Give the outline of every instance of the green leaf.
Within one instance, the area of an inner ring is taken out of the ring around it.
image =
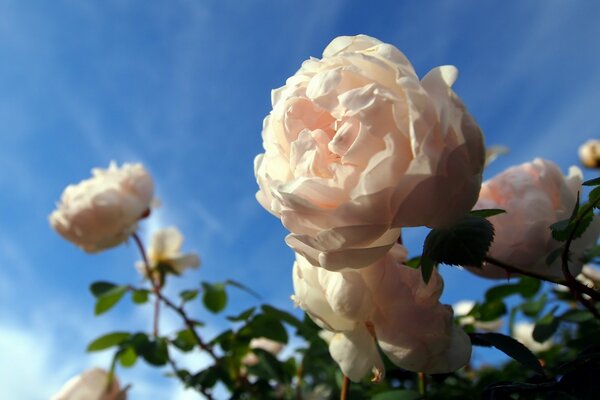
[[[379,393],[372,397],[372,400],[417,400],[423,398],[418,392],[409,390],[392,390],[385,392]]]
[[[497,300],[492,301],[487,301],[480,305],[477,309],[479,316],[476,320],[485,321],[493,321],[498,319],[504,315],[507,310],[506,306],[503,301]]]
[[[232,322],[236,322],[245,321],[249,319],[252,315],[256,309],[256,307],[252,307],[240,313],[239,315],[235,316],[230,316],[226,317],[226,319]]]
[[[156,366],[160,366],[165,365],[168,361],[168,351],[167,344],[166,340],[162,338],[151,339],[145,338],[148,339],[137,344],[136,349],[138,355],[142,356],[146,362],[152,365]]]
[[[198,344],[194,335],[191,330],[187,329],[178,332],[176,338],[172,342],[172,344],[182,351],[187,352],[191,351]]]
[[[530,298],[538,292],[541,286],[541,283],[538,279],[526,277],[522,277],[518,283],[512,284],[505,284],[492,287],[486,291],[485,296],[486,301],[501,300],[514,294],[519,294],[525,298]]]
[[[559,257],[561,257],[564,250],[563,246],[560,246],[552,251],[548,254],[545,261],[546,265],[550,265],[554,263]]]
[[[577,218],[571,217],[571,218],[559,221],[551,225],[550,228],[552,231],[552,236],[556,241],[563,242],[567,241],[571,237],[575,239],[579,238],[586,231],[593,219],[593,214],[592,209],[584,207],[578,213],[576,212],[577,208],[574,209],[574,213],[577,213]],[[576,219],[581,221],[576,225]],[[600,190],[600,187],[599,187],[593,190]]]
[[[481,209],[479,210],[471,210],[469,214],[473,216],[484,218],[489,218],[489,217],[501,214],[506,213],[506,211],[501,209]]]
[[[229,279],[225,281],[225,285],[230,285],[248,293],[258,299],[261,299],[261,297],[258,293],[246,286],[236,281]]]
[[[101,336],[91,342],[87,347],[86,351],[91,352],[100,351],[120,344],[126,340],[130,338],[131,334],[127,332],[113,332]]]
[[[417,269],[421,264],[421,256],[416,256],[418,257],[414,257],[405,262],[404,265],[405,265],[414,269]]]
[[[145,289],[140,289],[132,291],[131,295],[132,301],[136,304],[143,304],[147,302],[149,297],[149,291]]]
[[[429,281],[433,272],[433,269],[436,267],[437,263],[436,263],[428,256],[424,254],[423,255],[420,260],[421,264],[420,268],[423,281],[427,284]]]
[[[274,379],[280,382],[286,382],[283,366],[275,356],[267,351],[258,348],[251,351],[258,357],[258,362],[256,365],[248,367],[250,373],[255,376],[268,380]]]
[[[594,319],[594,316],[589,311],[583,310],[578,310],[574,309],[567,311],[559,317],[561,320],[569,322],[578,323],[586,322]]]
[[[117,287],[117,285],[109,282],[103,281],[96,281],[98,282],[93,282],[90,286],[90,291],[93,295],[93,296],[97,298],[100,297],[107,292],[116,287]]]
[[[582,184],[584,186],[599,186],[600,184],[600,177],[599,177],[584,181]]]
[[[121,299],[124,295],[129,289],[128,286],[116,286],[109,290],[102,293],[97,299],[95,307],[95,315],[100,315],[108,311],[114,307]]]
[[[288,336],[287,332],[279,319],[265,314],[260,314],[253,317],[240,331],[240,335],[252,338],[257,338],[264,337],[285,344],[288,342]]]
[[[555,308],[551,312],[547,314],[537,322],[534,328],[532,335],[533,339],[539,343],[543,343],[551,337],[552,337],[558,328],[560,323],[560,319],[554,317]]]
[[[137,354],[133,348],[131,347],[127,347],[120,352],[118,357],[119,361],[122,366],[127,368],[132,366],[136,363],[137,359]]]
[[[227,302],[227,295],[224,284],[210,284],[203,281],[202,285],[204,289],[203,298],[203,302],[208,310],[214,313],[218,313],[223,310],[226,306]]]
[[[515,360],[539,374],[545,375],[543,368],[534,354],[525,346],[516,340],[509,336],[497,333],[473,333],[469,334],[473,345],[478,346],[493,346]]]
[[[589,202],[595,202],[600,196],[600,187],[596,187],[590,192],[588,196]],[[597,206],[596,207],[597,209]]]
[[[450,228],[440,228],[432,229],[425,240],[423,251],[423,257],[427,257],[435,263],[443,263],[449,265],[456,265],[480,267],[481,266],[493,239],[494,233],[493,225],[486,219],[475,215],[466,215]]]
[[[546,304],[547,300],[547,295],[543,294],[540,298],[536,300],[532,300],[522,303],[520,308],[524,314],[530,317],[534,317],[538,315],[542,311]]]
[[[193,290],[185,290],[181,291],[179,295],[181,299],[185,302],[191,301],[195,299],[198,295],[199,291],[195,289]]]

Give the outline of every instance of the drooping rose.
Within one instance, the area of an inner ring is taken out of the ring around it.
[[[435,270],[428,284],[423,282],[419,271],[401,264],[406,260],[406,250],[400,245],[395,245],[383,259],[363,269],[338,272],[326,270],[313,265],[305,258],[297,254],[294,270],[294,300],[320,327],[336,333],[329,339],[330,353],[345,374],[353,380],[359,380],[373,369],[377,380],[383,373],[383,367],[375,349],[377,344],[396,365],[408,370],[432,373],[450,372],[459,368],[469,360],[471,349],[469,338],[460,327],[454,325],[452,309],[440,303],[439,298],[443,289],[443,283],[440,275]]]
[[[485,156],[481,131],[451,87],[458,72],[452,65],[435,68],[420,81],[407,58],[395,47],[364,35],[335,38],[324,51],[323,58],[306,60],[296,74],[287,80],[286,85],[272,92],[273,111],[265,118],[262,134],[265,152],[255,158],[255,174],[260,188],[256,197],[263,207],[278,217],[291,232],[286,239],[289,246],[315,264],[331,270],[365,267],[384,256],[398,238],[400,226],[444,226],[468,212],[477,199]]]
[[[118,380],[114,376],[109,386],[109,373],[99,368],[93,368],[85,371],[79,375],[75,376],[65,383],[58,393],[51,397],[51,400],[126,400],[126,392],[120,389]]]
[[[189,268],[197,268],[200,264],[200,259],[196,254],[192,253],[182,254],[181,249],[183,242],[183,236],[177,228],[173,227],[158,229],[153,235],[147,253],[150,270],[153,271],[162,267],[167,269],[176,274],[180,274]],[[136,263],[136,267],[143,276],[147,275],[146,268],[142,260]]]
[[[545,264],[548,254],[562,245],[552,238],[550,226],[557,221],[569,218],[576,203],[577,193],[581,189],[582,177],[581,171],[576,167],[571,167],[568,176],[563,176],[559,167],[552,162],[538,158],[531,162],[510,168],[483,184],[475,209],[488,209],[497,208],[506,210],[505,214],[496,215],[490,218],[495,230],[495,237],[488,254],[492,257],[526,271],[533,272],[547,277],[564,279],[560,257],[550,265]],[[580,259],[583,251],[591,247],[596,243],[600,229],[600,222],[596,217],[582,237],[574,241],[571,246],[570,272],[575,276],[581,271],[582,263]],[[484,277],[494,279],[507,278],[508,271],[486,262],[481,269],[469,268],[471,272]]]
[[[75,185],[69,185],[64,191],[56,210],[49,217],[50,225],[63,237],[89,253],[93,253],[116,246],[125,241],[137,229],[137,222],[148,213],[153,199],[153,182],[151,177],[141,164],[125,164],[119,168],[115,163],[111,163],[107,170],[96,168],[92,170],[92,178],[84,180]]]

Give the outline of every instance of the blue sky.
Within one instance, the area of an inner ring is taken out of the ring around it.
[[[577,146],[600,133],[600,48],[599,3],[553,0],[512,2],[464,0],[427,2],[314,0],[246,1],[205,0],[139,1],[36,1],[0,0],[0,182],[4,190],[0,196],[0,364],[2,399],[46,399],[66,378],[91,365],[108,366],[109,354],[86,355],[83,348],[93,337],[112,329],[149,329],[150,310],[133,308],[124,301],[111,315],[93,318],[93,301],[86,288],[91,281],[102,279],[121,283],[140,282],[133,264],[138,257],[133,246],[123,246],[95,256],[86,255],[51,231],[46,219],[66,185],[88,177],[90,168],[111,162],[142,161],[153,174],[162,206],[144,226],[144,234],[156,227],[177,225],[186,236],[185,249],[198,251],[204,262],[200,270],[174,282],[175,289],[194,285],[200,280],[238,279],[261,293],[265,301],[290,310],[292,252],[283,243],[285,229],[253,200],[256,188],[251,161],[261,150],[261,121],[270,110],[270,90],[282,85],[308,56],[318,56],[335,36],[365,33],[395,45],[409,57],[420,77],[436,65],[455,64],[461,72],[455,88],[485,132],[487,143],[508,145],[512,152],[495,162],[485,174],[489,177],[509,166],[541,156],[557,161],[564,170],[576,161]],[[138,368],[120,373],[124,381],[134,383],[131,399],[194,399],[154,370]],[[478,298],[488,283],[455,269],[444,268],[446,290],[443,299],[448,304],[465,297]],[[256,301],[244,293],[232,293],[232,313]],[[407,233],[409,248],[416,254],[422,232]],[[207,337],[225,325],[222,319],[211,317]],[[168,317],[163,330],[177,323]]]

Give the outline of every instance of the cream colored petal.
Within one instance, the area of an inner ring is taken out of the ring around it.
[[[385,370],[374,339],[364,325],[360,325],[354,330],[349,332],[339,333],[332,338],[329,346],[329,350],[332,357],[338,364],[344,375],[354,382],[358,382],[372,371],[376,370],[380,380]]]

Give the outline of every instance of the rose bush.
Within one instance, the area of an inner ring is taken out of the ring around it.
[[[153,197],[154,190],[152,178],[141,164],[125,164],[119,168],[114,162],[106,169],[96,168],[92,170],[92,178],[82,181],[75,185],[69,185],[64,191],[56,210],[49,217],[50,225],[62,236],[87,252],[94,253],[117,245],[125,241],[137,229],[137,222],[149,212]]]
[[[344,373],[354,381],[361,379],[373,368],[376,372],[376,378],[383,374],[383,364],[376,349],[377,343],[395,365],[408,370],[431,373],[442,373],[456,370],[469,361],[471,345],[468,337],[461,328],[453,324],[453,315],[451,307],[440,303],[439,298],[443,289],[443,280],[435,269],[428,284],[423,283],[420,271],[403,265],[406,260],[406,250],[400,245],[396,245],[383,259],[363,269],[338,272],[328,271],[313,265],[298,253],[293,273],[294,292],[293,300],[321,327],[335,333],[330,342],[330,352]]]
[[[552,238],[550,226],[554,223],[569,217],[576,203],[577,193],[581,190],[582,178],[581,170],[572,166],[567,177],[563,176],[559,167],[552,162],[538,158],[529,163],[525,163],[508,169],[482,185],[480,196],[474,209],[502,209],[507,212],[490,218],[495,230],[495,237],[488,254],[494,258],[512,265],[522,270],[536,273],[545,277],[562,279],[563,275],[560,256],[550,266],[545,263],[549,253],[562,245]],[[570,272],[575,276],[581,271],[582,264],[581,257],[584,251],[596,243],[600,229],[600,222],[595,217],[590,226],[580,239],[573,241],[571,248]],[[471,272],[484,277],[493,279],[508,278],[508,271],[486,262],[482,268],[468,268]]]
[[[118,381],[114,376],[109,386],[109,374],[105,370],[98,368],[93,368],[85,371],[79,375],[75,376],[65,383],[58,393],[51,397],[51,400],[126,400],[126,392],[121,391]]]
[[[451,66],[436,67],[420,80],[406,57],[395,47],[366,35],[335,38],[324,51],[322,59],[309,58],[282,88],[272,91],[272,112],[265,118],[262,133],[265,152],[255,158],[255,173],[260,189],[256,196],[262,206],[279,218],[291,233],[286,239],[288,244],[312,263],[333,270],[364,267],[384,256],[398,238],[400,226],[445,226],[470,210],[477,200],[485,155],[481,131],[451,87],[457,76],[457,70]]]

